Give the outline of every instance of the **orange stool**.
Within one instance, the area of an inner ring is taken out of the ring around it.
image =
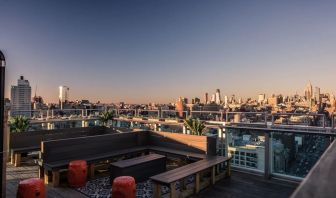
[[[122,176],[114,179],[112,187],[112,197],[115,198],[135,198],[136,194],[136,185],[135,180],[133,177],[127,176]]]
[[[68,172],[67,179],[68,177],[68,183],[70,187],[74,187],[76,188],[85,186],[85,185],[87,181],[87,162],[84,160],[74,160],[76,161],[72,161],[69,163]]]
[[[20,181],[19,184],[17,194],[17,198],[45,198],[45,186],[43,180],[38,178],[30,178],[32,179],[28,179]]]

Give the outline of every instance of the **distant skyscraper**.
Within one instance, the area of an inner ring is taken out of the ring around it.
[[[205,104],[208,104],[209,100],[208,95],[208,93],[205,93]]]
[[[221,100],[220,91],[221,90],[217,89],[215,95],[215,103],[217,104],[221,104]]]
[[[305,97],[307,100],[311,100],[313,97],[313,87],[311,83],[309,81],[309,83],[306,87],[304,93],[305,91]]]
[[[315,99],[318,104],[321,100],[320,92],[320,88],[319,87],[315,87]]]
[[[11,114],[12,116],[23,115],[29,117],[31,116],[31,88],[29,82],[29,81],[24,79],[24,76],[20,76],[18,80],[17,86],[12,86],[11,89]]]
[[[224,96],[224,104],[227,105],[228,105],[229,100],[228,102],[228,96]]]
[[[65,86],[60,86],[59,89],[59,98],[60,108],[63,109],[64,105],[65,104],[69,102],[69,87]]]
[[[212,94],[211,99],[212,100],[209,102],[214,103],[216,102],[215,94]]]

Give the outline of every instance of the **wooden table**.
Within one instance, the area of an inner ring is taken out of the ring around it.
[[[140,182],[146,180],[150,177],[154,175],[156,175],[166,171],[166,157],[162,155],[156,154],[148,154],[150,155],[146,155],[130,159],[120,161],[112,163],[110,167],[110,178],[111,184],[114,179],[115,178],[119,176],[131,176],[135,178],[136,182]]]

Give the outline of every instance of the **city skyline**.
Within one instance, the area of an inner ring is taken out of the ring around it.
[[[142,103],[155,102],[164,103],[173,102],[180,96],[191,98],[203,96],[205,92],[213,93],[216,88],[220,88],[222,96],[234,94],[244,98],[250,97],[257,98],[259,93],[292,95],[296,93],[303,95],[303,88],[310,79],[314,86],[320,87],[322,93],[335,93],[333,81],[336,68],[333,56],[336,51],[336,25],[334,20],[336,4],[332,1],[322,5],[315,1],[295,2],[231,2],[213,1],[209,3],[198,1],[169,2],[160,1],[132,2],[122,1],[94,3],[90,1],[72,2],[60,1],[56,2],[34,1],[17,2],[4,0],[0,14],[0,21],[4,28],[0,28],[0,47],[7,57],[7,79],[6,96],[10,97],[10,85],[14,85],[19,75],[23,75],[29,80],[33,88],[38,87],[37,95],[42,95],[47,102],[58,102],[57,88],[61,85],[65,84],[71,87],[71,99],[88,99],[92,101]]]
[[[320,94],[330,94],[335,97],[334,93],[326,92],[321,92],[321,88],[317,86],[314,86],[314,91],[311,81],[310,81],[303,90],[302,93],[298,92],[291,94],[276,93],[268,94],[264,93],[260,93],[254,96],[244,98],[234,93],[232,94],[225,94],[221,96],[219,88],[212,92],[205,92],[205,97],[202,99],[201,95],[188,97],[183,96],[179,96],[177,100],[183,98],[190,99],[190,103],[195,98],[206,104],[212,102],[218,104],[222,104],[228,102],[226,101],[229,97],[233,97],[238,100],[242,100],[251,99],[259,102],[261,95],[263,96],[263,101],[274,96],[291,96],[298,95],[304,97],[308,100],[314,99],[315,98],[319,98]],[[45,101],[48,103],[61,103],[73,101],[83,100],[87,100],[89,98],[73,98],[69,97],[69,93],[70,87],[62,85],[58,87],[58,98],[52,101]],[[37,94],[37,85],[34,90],[30,90],[31,95],[31,99],[38,97],[44,98],[44,94]],[[115,103],[122,102],[126,101],[116,101],[106,102],[98,100],[99,101],[90,101],[92,102]],[[21,75],[18,80],[19,81],[25,77]],[[153,101],[147,101],[142,104],[153,102],[158,103]],[[308,96],[307,93],[307,89],[310,89]],[[12,89],[17,85],[11,85]],[[169,101],[168,103],[174,103],[174,101]],[[211,98],[209,101],[209,94],[210,93]],[[142,102],[138,103],[134,102],[133,104],[139,104]],[[64,91],[65,88],[68,91]],[[164,102],[160,103],[164,105]],[[25,81],[30,82],[26,79]],[[32,94],[34,92],[34,97]],[[316,92],[317,89],[317,94]]]

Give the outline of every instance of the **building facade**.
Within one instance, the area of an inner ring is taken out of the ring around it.
[[[59,100],[60,108],[63,109],[66,103],[67,104],[69,101],[69,87],[65,86],[60,86],[59,89]]]
[[[28,80],[24,79],[24,76],[20,76],[20,79],[19,77],[16,87],[15,85],[11,87],[11,116],[16,116],[21,115],[29,117],[31,117],[31,88]]]

